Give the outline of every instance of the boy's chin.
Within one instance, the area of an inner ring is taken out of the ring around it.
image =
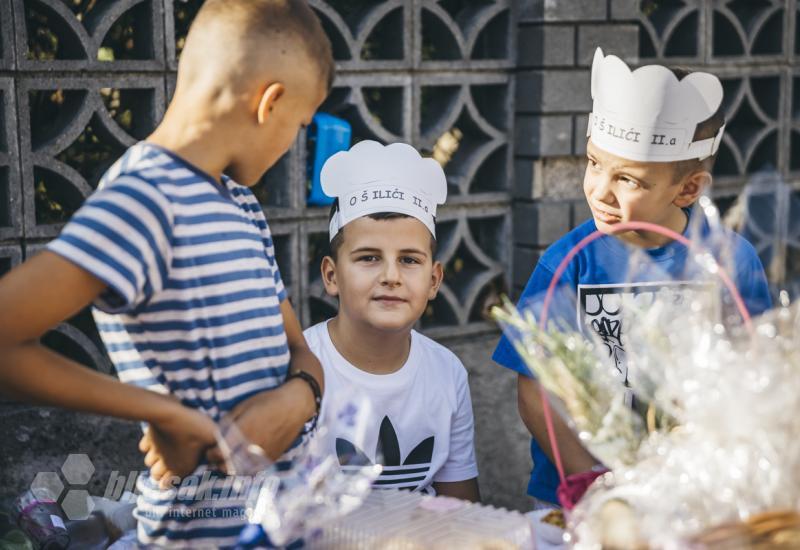
[[[395,333],[409,331],[413,328],[415,322],[414,320],[410,320],[404,316],[379,315],[380,316],[371,316],[366,319],[367,323],[375,330],[390,333]]]
[[[604,234],[610,235],[615,233],[615,229],[622,221],[621,219],[617,221],[611,222],[605,221],[596,217],[594,217],[595,226],[598,231]]]

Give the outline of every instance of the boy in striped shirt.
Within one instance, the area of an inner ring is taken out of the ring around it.
[[[237,498],[231,498],[221,475],[207,471],[204,455],[214,443],[214,421],[232,414],[246,436],[275,457],[288,447],[317,409],[324,377],[319,364],[307,346],[280,277],[270,231],[258,202],[248,188],[289,149],[300,127],[307,124],[329,90],[334,73],[330,45],[316,17],[306,3],[299,0],[207,0],[194,21],[181,56],[174,97],[161,124],[145,141],[132,146],[103,177],[100,190],[91,196],[47,249],[0,280],[0,388],[18,398],[149,423],[141,445],[150,474],[140,479],[137,512],[140,542],[159,546],[232,547],[246,520]],[[40,335],[70,316],[92,303],[97,326],[122,383],[81,366],[38,345]],[[178,484],[185,475],[193,474],[191,483]]]

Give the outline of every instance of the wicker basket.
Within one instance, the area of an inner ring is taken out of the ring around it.
[[[800,514],[792,510],[774,510],[755,515],[742,522],[733,522],[720,525],[706,531],[692,539],[693,548],[736,549],[800,549]]]

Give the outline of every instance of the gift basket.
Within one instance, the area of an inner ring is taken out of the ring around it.
[[[719,227],[715,207],[705,198],[701,200],[706,231],[691,232],[692,240],[658,226],[634,222],[617,226],[617,230],[644,230],[660,233],[689,247],[686,277],[693,281],[685,300],[677,301],[673,293],[657,291],[643,297],[634,292],[621,296],[620,321],[625,327],[625,370],[610,362],[605,343],[594,334],[559,320],[548,320],[548,309],[558,301],[557,280],[580,248],[603,236],[597,232],[578,244],[560,265],[538,312],[534,308],[519,312],[508,304],[494,313],[540,385],[550,440],[563,487],[569,488],[552,428],[551,408],[563,416],[590,453],[611,470],[592,483],[588,490],[568,514],[569,541],[577,548],[798,548],[800,521],[797,511],[800,494],[800,415],[800,309],[783,295],[779,306],[753,321],[729,274],[734,272],[735,257],[726,251],[727,233]],[[645,253],[631,255],[630,280],[652,268]]]

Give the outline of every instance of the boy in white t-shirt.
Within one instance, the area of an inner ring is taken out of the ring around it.
[[[375,483],[376,488],[400,488],[478,501],[479,496],[473,438],[473,416],[466,370],[457,357],[447,349],[412,329],[436,294],[443,278],[442,265],[434,260],[436,206],[445,201],[447,186],[443,171],[434,159],[423,159],[413,147],[400,143],[385,146],[373,141],[362,141],[346,152],[335,154],[322,169],[321,180],[326,194],[337,198],[330,219],[331,255],[322,259],[321,272],[326,291],[339,299],[338,316],[305,330],[305,339],[322,364],[327,386],[320,419],[325,419],[337,397],[361,394],[369,401],[366,435],[357,442],[349,441],[345,433],[329,433],[332,446],[342,465],[381,462],[384,470]]]

